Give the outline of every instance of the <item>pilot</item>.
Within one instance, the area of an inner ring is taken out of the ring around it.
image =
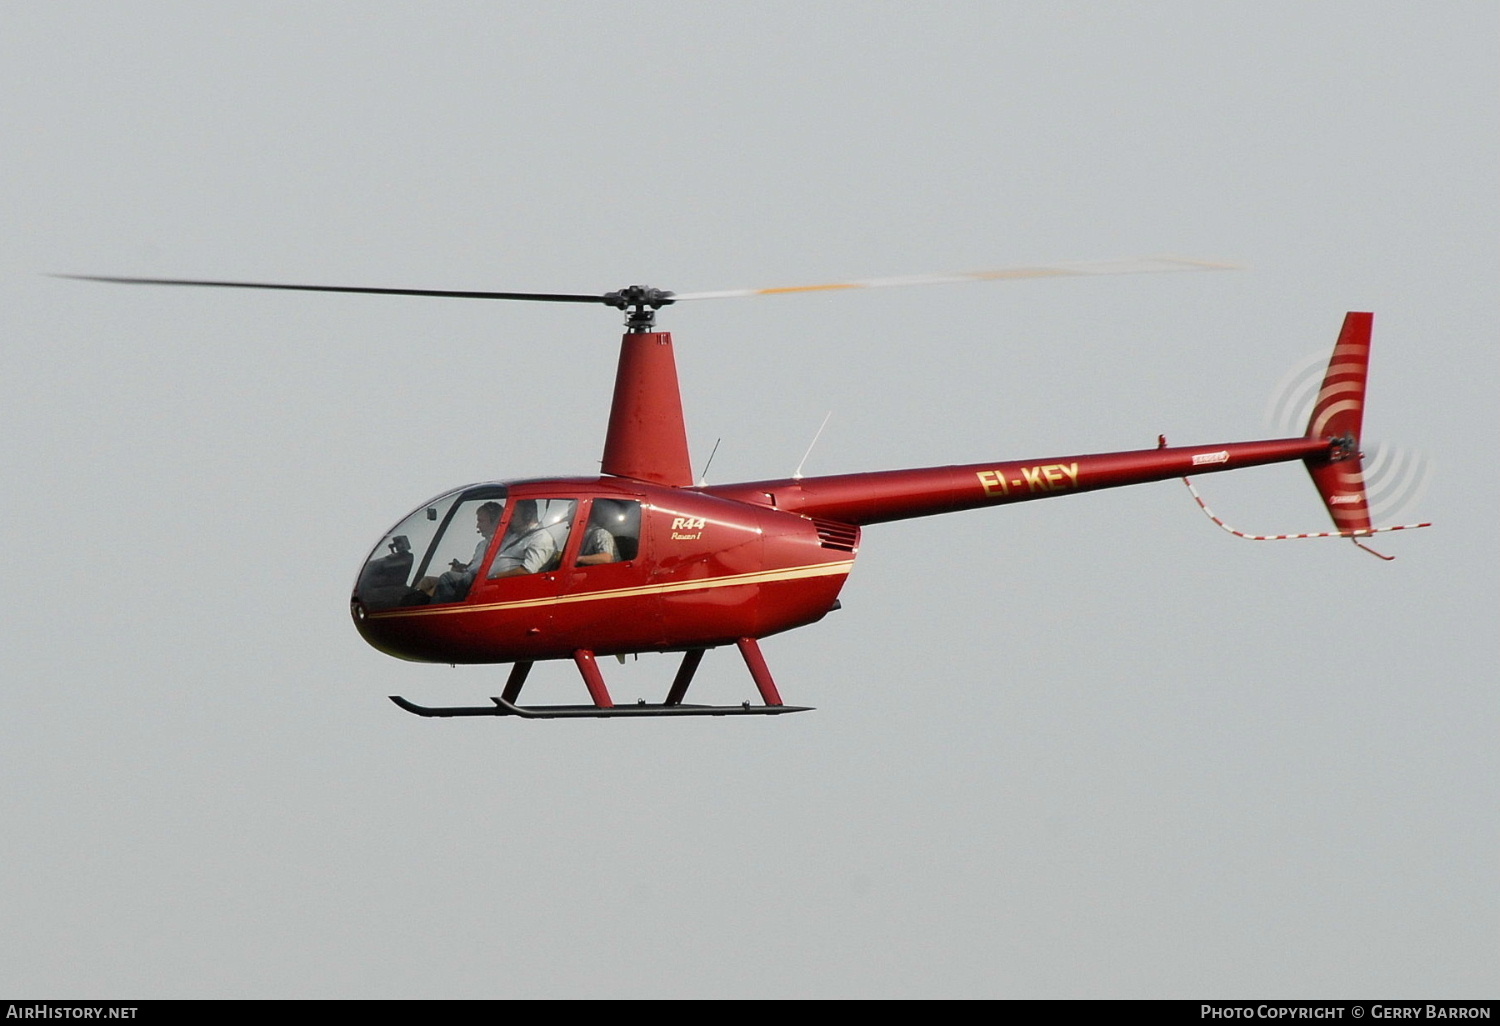
[[[538,572],[546,567],[557,554],[556,542],[549,531],[539,523],[536,500],[524,499],[516,502],[510,526],[487,576],[491,579],[524,575]]]
[[[437,577],[424,577],[417,584],[417,589],[430,596],[434,602],[455,602],[464,598],[478,573],[492,537],[501,519],[502,507],[498,502],[490,501],[481,505],[476,512],[476,529],[481,537],[468,564],[456,560],[450,561],[450,570]]]

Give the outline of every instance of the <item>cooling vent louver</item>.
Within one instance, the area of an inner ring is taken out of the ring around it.
[[[825,548],[848,552],[854,552],[858,544],[860,533],[858,526],[811,518],[816,528],[821,545]]]

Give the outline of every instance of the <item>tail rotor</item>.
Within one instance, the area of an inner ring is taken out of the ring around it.
[[[1268,535],[1252,534],[1236,530],[1214,515],[1187,477],[1183,479],[1201,507],[1214,523],[1235,536],[1255,540],[1282,540],[1321,537],[1344,537],[1382,559],[1390,559],[1360,541],[1374,534],[1430,526],[1428,522],[1376,528],[1372,517],[1400,512],[1416,504],[1427,484],[1427,465],[1419,454],[1393,447],[1371,449],[1368,473],[1361,441],[1373,313],[1349,312],[1320,380],[1315,373],[1320,357],[1306,359],[1283,378],[1267,409],[1267,418],[1287,432],[1293,422],[1305,418],[1304,438],[1328,442],[1328,452],[1304,461],[1336,529],[1332,531]]]

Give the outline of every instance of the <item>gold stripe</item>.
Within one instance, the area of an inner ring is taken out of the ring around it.
[[[460,613],[517,609],[626,598],[802,579],[846,573],[854,566],[851,560],[770,571],[761,571],[724,577],[620,588],[582,594],[554,596],[485,604],[448,606],[438,609],[406,609],[369,613],[370,619],[445,615]]]

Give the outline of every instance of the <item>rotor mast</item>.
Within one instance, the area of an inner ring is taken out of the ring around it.
[[[643,286],[634,286],[604,295],[604,303],[626,311],[626,330],[622,342],[601,466],[604,474],[675,487],[691,486],[693,479],[671,333],[654,331],[656,309],[673,303],[673,293]]]

